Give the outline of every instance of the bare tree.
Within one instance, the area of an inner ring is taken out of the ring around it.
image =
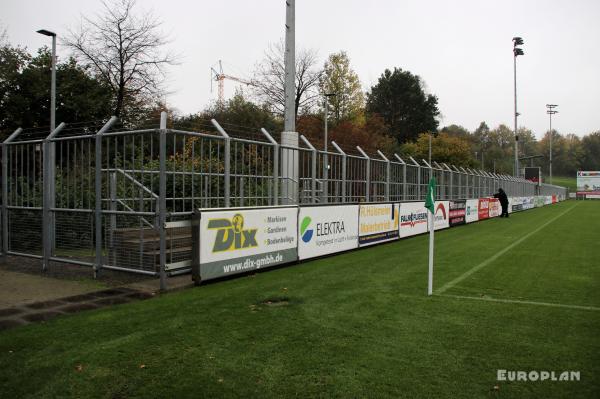
[[[110,87],[114,95],[114,114],[120,117],[128,111],[127,107],[134,107],[152,96],[160,96],[163,92],[162,84],[166,76],[165,66],[175,63],[173,55],[163,52],[163,47],[169,42],[159,30],[161,23],[150,11],[137,16],[133,11],[137,0],[112,0],[103,2],[104,11],[93,19],[84,17],[80,28],[70,32],[64,41],[65,45],[72,49],[76,58],[82,63],[90,67],[97,77]]]
[[[254,95],[269,107],[272,111],[283,115],[285,107],[285,101],[284,84],[285,78],[284,55],[285,48],[282,40],[277,44],[271,44],[265,52],[265,58],[256,65],[252,82]],[[316,105],[319,99],[319,79],[322,73],[317,67],[317,51],[302,49],[296,55],[296,74],[295,115],[298,115],[299,111],[309,111]]]

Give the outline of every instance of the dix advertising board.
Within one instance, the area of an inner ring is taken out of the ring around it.
[[[200,273],[202,280],[207,280],[220,277],[274,266],[295,261],[297,260],[297,207],[280,207],[264,209],[213,210],[201,211],[200,224]]]
[[[477,199],[470,199],[466,201],[465,219],[466,223],[470,223],[478,221],[478,208],[479,200]]]
[[[300,260],[326,255],[347,250],[358,248],[359,222],[359,205],[339,205],[337,206],[323,206],[301,207],[298,217],[298,255]]]
[[[359,236],[358,238],[359,246],[365,246],[379,243],[399,239],[399,204],[390,204],[370,204],[360,205],[359,210]]]
[[[424,202],[411,202],[400,204],[400,229],[399,233],[401,238],[407,237],[419,234],[425,233],[428,231],[427,212],[429,212],[425,206]]]

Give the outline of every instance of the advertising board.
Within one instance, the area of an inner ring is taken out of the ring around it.
[[[535,198],[532,196],[528,196],[530,197],[522,197],[523,204],[522,209],[525,210],[534,208],[535,204]]]
[[[483,220],[489,218],[489,203],[490,199],[488,198],[480,198],[478,204],[478,220]]]
[[[558,196],[556,195],[552,195],[551,198],[552,198],[552,202],[553,204],[558,202]]]
[[[449,224],[451,227],[466,224],[466,200],[455,200],[449,202]]]
[[[477,199],[468,199],[470,200],[466,200],[465,223],[470,223],[478,221],[478,208],[479,200]]]
[[[535,207],[541,207],[545,205],[545,196],[536,196],[534,202]]]
[[[523,202],[522,197],[511,197],[511,201],[510,206],[511,212],[515,212],[522,211],[523,209]]]
[[[200,245],[199,258],[201,279],[206,280],[279,265],[297,260],[297,207],[273,207],[262,209],[202,210],[200,214]]]
[[[498,199],[493,198],[489,200],[489,216],[490,218],[497,217],[501,215],[501,207]]]
[[[589,194],[594,195],[600,195],[600,171],[577,171],[577,195],[585,195]]]
[[[423,202],[412,202],[408,203],[404,203],[400,204],[400,236],[401,238],[424,233],[428,231],[427,220],[427,213],[429,212],[425,207]]]
[[[365,246],[379,243],[399,239],[399,204],[390,204],[367,204],[359,206],[359,239],[358,237],[359,246]]]
[[[301,260],[325,255],[357,248],[358,246],[359,222],[359,205],[338,205],[336,206],[321,206],[301,207],[298,218],[298,255]]]
[[[450,227],[449,222],[449,201],[436,201],[435,203],[434,226],[434,230],[438,230],[448,228]]]

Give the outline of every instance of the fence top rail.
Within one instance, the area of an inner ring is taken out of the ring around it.
[[[40,144],[44,142],[44,139],[31,139],[33,140],[14,141],[6,142],[6,141],[1,144],[3,145],[11,145],[30,144]]]
[[[147,133],[157,133],[161,130],[160,129],[155,128],[151,129],[144,129],[125,131],[108,132],[100,134],[103,136],[122,136],[138,134]]]
[[[223,136],[206,133],[176,129],[166,129],[166,133],[186,135],[197,137],[207,138],[210,139],[223,140],[224,138]]]

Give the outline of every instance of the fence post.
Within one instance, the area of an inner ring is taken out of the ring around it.
[[[95,260],[93,270],[94,277],[95,279],[103,264],[102,251],[102,168],[102,138],[104,133],[108,131],[117,120],[117,116],[112,116],[107,123],[95,134],[95,169],[94,173],[95,177],[95,210],[94,214],[95,222]],[[116,225],[116,220],[114,228],[111,225],[111,235]],[[111,218],[117,215],[111,214]],[[113,205],[111,201],[111,210]],[[116,182],[115,184],[115,192],[116,190]]]
[[[407,173],[407,167],[405,162],[399,155],[395,153],[394,155],[396,159],[400,161],[403,167],[402,178],[402,199],[404,202],[407,198],[407,185],[406,181]]]
[[[390,201],[390,192],[391,170],[391,164],[389,159],[379,150],[377,150],[377,152],[380,156],[386,163],[386,178],[385,197],[385,201],[388,202]]]
[[[42,223],[43,236],[42,240],[43,248],[43,256],[42,271],[48,270],[50,260],[54,243],[55,226],[53,213],[50,209],[54,207],[55,165],[55,161],[53,151],[54,148],[51,139],[57,135],[67,125],[63,122],[50,133],[43,142],[43,200]]]
[[[160,253],[159,257],[160,259],[160,290],[163,291],[167,289],[166,280],[166,214],[167,210],[166,203],[166,187],[167,183],[166,168],[166,145],[167,123],[167,115],[165,111],[161,112],[159,135],[159,204],[158,208],[159,216],[159,235],[160,241],[159,245]]]
[[[347,202],[346,195],[346,189],[347,183],[346,185],[347,173],[346,171],[347,167],[347,156],[345,152],[333,141],[331,141],[332,146],[341,154],[342,158],[342,178],[341,176],[342,184],[342,192],[341,194],[342,198],[342,202]]]
[[[279,177],[278,172],[279,174],[279,145],[268,132],[265,128],[261,128],[261,132],[266,136],[269,141],[273,146],[274,153],[273,160],[273,204],[278,206],[279,196],[278,183]]]
[[[22,128],[17,128],[2,144],[2,261],[5,261],[9,249],[8,240],[8,169],[8,148],[7,144],[13,140],[22,132]]]
[[[309,141],[304,135],[300,135],[300,138],[311,151],[311,202],[316,204],[317,200],[316,190],[317,178],[317,150]]]
[[[371,184],[370,161],[370,157],[364,152],[360,146],[356,146],[357,149],[362,156],[367,160],[366,169],[366,177],[365,181],[366,185],[366,193],[365,198],[366,202],[370,202],[370,188]]]
[[[211,122],[224,139],[225,148],[224,151],[224,200],[225,204],[223,205],[227,208],[230,207],[230,174],[231,142],[231,138],[215,119],[211,119]],[[166,119],[165,121],[165,130],[166,128]],[[161,121],[162,124],[162,118]]]

